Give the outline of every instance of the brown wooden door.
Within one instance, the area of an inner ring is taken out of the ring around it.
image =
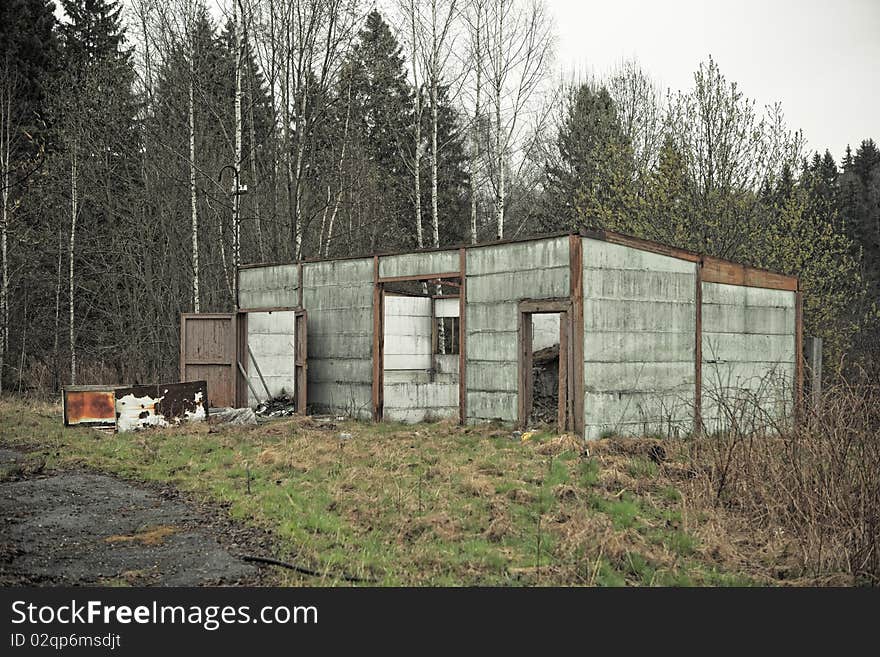
[[[182,313],[181,318],[180,357],[180,376],[182,381],[206,380],[207,384],[208,405],[215,407],[237,407],[237,390],[238,368],[236,355],[237,325],[235,313]]]
[[[296,389],[296,411],[304,416],[307,412],[307,370],[308,366],[307,359],[307,311],[303,310],[298,310],[295,314],[295,367]]]

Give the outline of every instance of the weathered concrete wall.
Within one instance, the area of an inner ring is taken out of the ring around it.
[[[584,281],[584,334],[585,438],[592,439],[608,434],[638,435],[656,432],[691,431],[695,386],[695,312],[696,264],[611,243],[584,238],[583,243]]]
[[[308,394],[309,406],[320,412],[342,412],[366,419],[371,417],[373,289],[373,258],[307,263],[303,263],[303,304],[308,314]]]
[[[385,370],[420,370],[425,371],[431,368],[432,333],[431,318],[431,299],[425,297],[385,296],[384,364]]]
[[[467,255],[466,355],[467,359],[466,380],[468,419],[474,421],[496,419],[512,422],[517,421],[517,379],[518,303],[524,299],[569,297],[569,241],[567,237],[469,249]]]
[[[296,264],[285,264],[261,267],[247,268],[239,270],[239,304],[241,309],[260,308],[296,307],[298,303],[298,268]]]
[[[389,296],[385,296],[384,415],[386,419],[407,422],[414,422],[458,416],[458,356],[434,356],[437,373],[431,373],[432,353],[431,298]]]
[[[448,317],[459,317],[460,313],[460,304],[458,298],[449,298],[445,299],[435,299],[434,315],[439,318]]]
[[[732,413],[737,422],[750,420],[751,410],[758,406],[772,418],[780,418],[791,412],[795,371],[795,292],[703,282],[702,286],[703,304],[702,331],[702,418],[708,431],[720,430],[730,422]]]
[[[460,258],[458,250],[416,253],[379,257],[379,274],[381,278],[401,276],[409,276],[457,272],[459,268]]]
[[[248,387],[249,406],[254,406],[260,401],[265,401],[266,394],[260,373],[273,398],[285,394],[294,398],[295,392],[295,313],[291,311],[249,313],[247,320],[247,339],[252,355],[248,353],[248,378],[260,396],[258,400],[253,393]]]

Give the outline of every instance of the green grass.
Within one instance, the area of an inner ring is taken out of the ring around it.
[[[343,584],[342,573],[370,578],[383,585],[744,585],[752,579],[703,559],[698,538],[681,528],[681,495],[650,460],[630,456],[616,467],[650,486],[649,495],[620,489],[608,479],[609,457],[586,458],[572,450],[550,455],[540,452],[555,437],[541,433],[525,443],[509,439],[509,433],[496,427],[465,428],[442,422],[414,426],[344,421],[329,429],[298,417],[252,428],[210,428],[206,425],[113,436],[82,428],[62,428],[58,408],[0,401],[0,444],[29,449],[32,459],[45,459],[48,468],[83,465],[134,480],[160,482],[225,505],[232,518],[272,530],[277,538],[273,556],[294,560],[327,575],[318,581],[279,571],[280,584]],[[352,440],[340,445],[338,432],[352,433]]]

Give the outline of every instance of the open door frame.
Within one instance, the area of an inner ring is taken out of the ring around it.
[[[573,427],[574,401],[574,369],[570,362],[572,354],[570,347],[570,339],[573,329],[572,303],[570,299],[560,299],[522,300],[518,306],[518,426],[525,429],[533,402],[533,391],[532,368],[533,363],[532,316],[536,314],[560,314],[559,384],[557,419],[557,431],[561,433]]]
[[[248,390],[245,375],[248,371],[248,347],[247,336],[248,314],[255,313],[294,312],[294,356],[296,391],[295,408],[297,413],[305,415],[307,410],[307,376],[308,364],[307,341],[307,311],[300,307],[268,307],[247,309],[237,311],[237,351],[236,356],[242,368],[237,373],[236,395],[238,402],[237,406],[248,406]]]

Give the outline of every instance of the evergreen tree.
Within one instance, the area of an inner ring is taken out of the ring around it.
[[[613,101],[606,88],[595,89],[589,84],[583,84],[569,92],[566,98],[563,119],[557,134],[554,157],[545,164],[545,202],[543,227],[547,229],[572,228],[585,223],[600,223],[608,227],[624,228],[626,224],[626,210],[631,209],[627,195],[632,192],[632,178],[633,166],[631,148],[623,136]]]
[[[641,214],[642,218],[639,236],[668,244],[672,244],[685,248],[696,248],[697,244],[693,238],[693,219],[689,191],[689,184],[685,162],[672,139],[667,135],[661,148],[656,166],[648,177]]]
[[[407,152],[412,141],[409,134],[413,109],[413,92],[408,82],[402,49],[379,12],[374,10],[370,13],[354,47],[346,70],[351,79],[340,79],[340,88],[351,86],[353,140],[357,143],[353,155],[363,157],[360,174],[361,200],[368,203],[375,218],[375,229],[384,231],[382,238],[383,247],[411,246],[415,244],[416,229],[411,218],[412,197]],[[374,246],[378,235],[375,231],[371,237]]]

